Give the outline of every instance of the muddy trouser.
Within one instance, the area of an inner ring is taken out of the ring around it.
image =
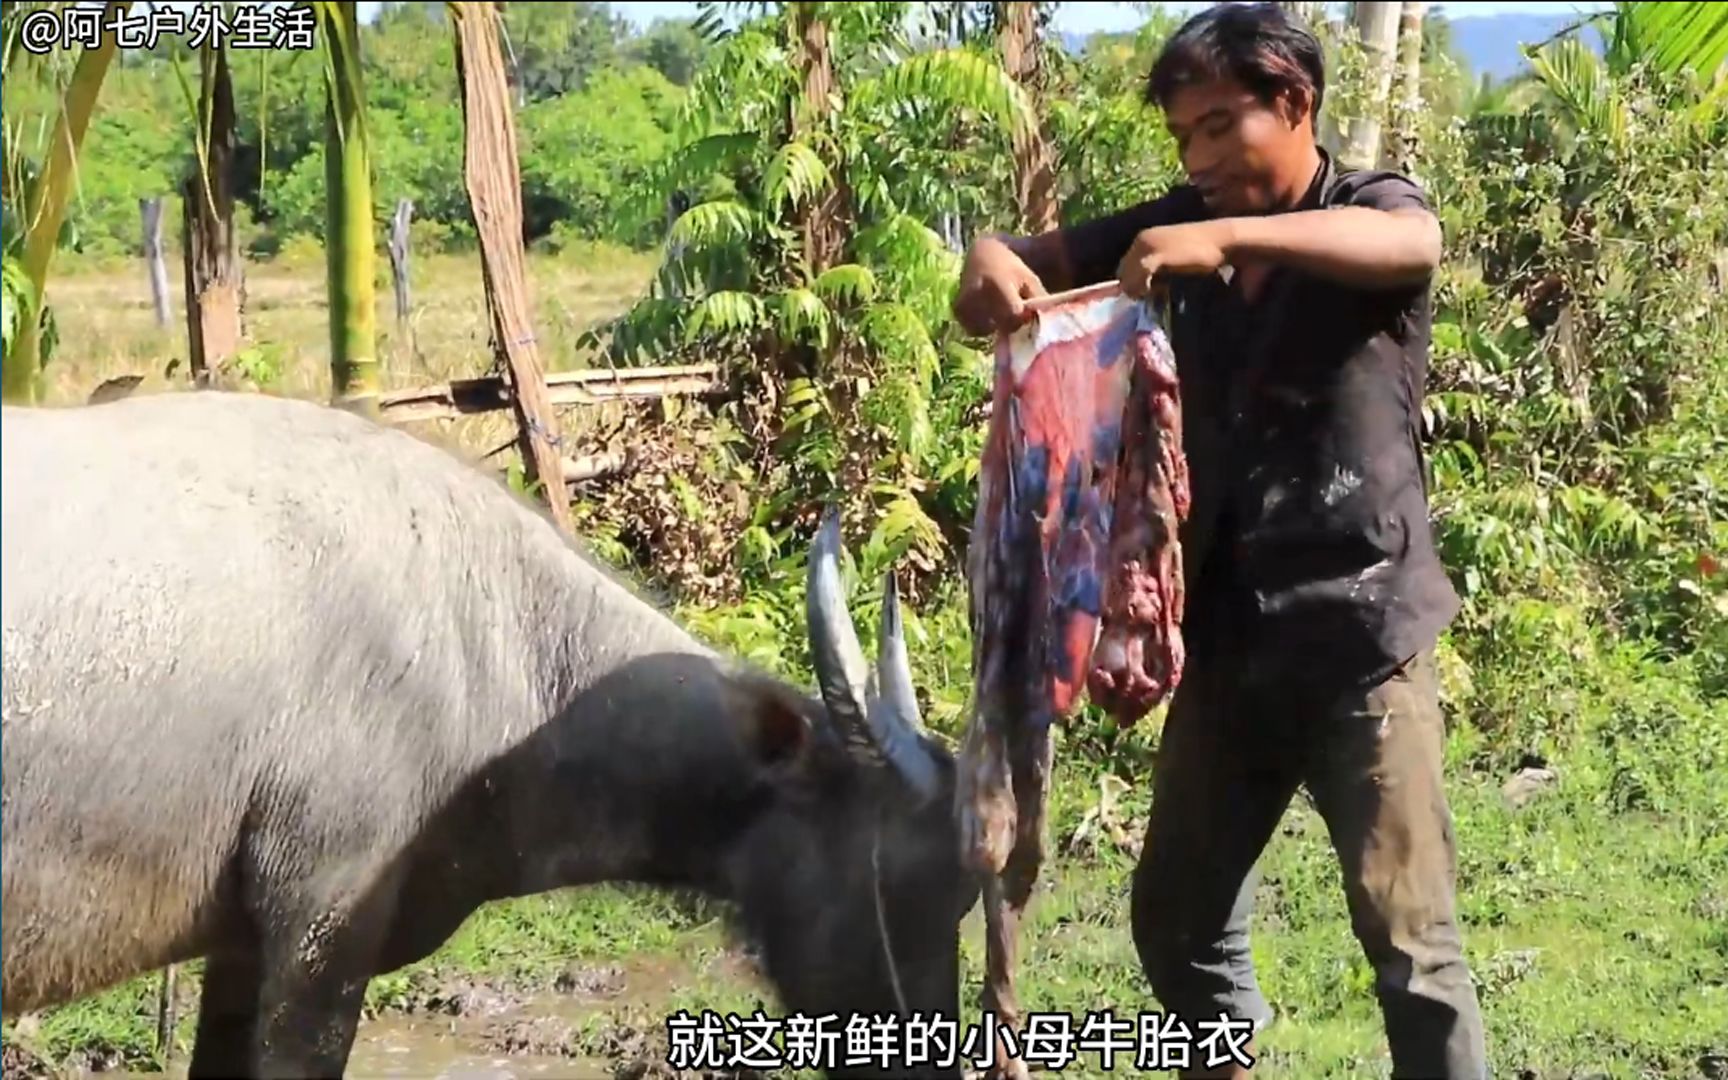
[[[1133,884],[1132,929],[1142,964],[1161,1007],[1189,1024],[1225,1013],[1263,1028],[1273,1017],[1251,964],[1248,935],[1259,857],[1300,784],[1309,789],[1340,861],[1353,932],[1373,967],[1395,1077],[1478,1078],[1487,1076],[1482,1022],[1455,915],[1455,840],[1442,778],[1443,724],[1431,654],[1422,654],[1377,687],[1336,696],[1329,704],[1301,708],[1295,698],[1261,695],[1252,703],[1238,689],[1228,662],[1190,668],[1171,703],[1157,760],[1150,823]]]

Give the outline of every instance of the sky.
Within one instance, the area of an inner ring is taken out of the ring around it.
[[[1053,25],[1063,32],[1084,33],[1127,30],[1140,26],[1142,18],[1132,3],[1107,2],[1103,0],[1063,3],[1054,14]],[[1612,5],[1582,0],[1575,2],[1491,2],[1487,0],[1448,4],[1450,17],[1518,12],[1523,13],[1566,15],[1579,11],[1598,10]],[[638,26],[646,25],[656,17],[686,17],[694,14],[698,7],[692,3],[612,2],[612,8]],[[1198,9],[1209,5],[1203,2],[1171,2],[1160,5],[1168,9],[1183,11]]]
[[[1099,31],[1120,31],[1134,28],[1142,22],[1136,4],[1095,0],[1061,4],[1052,20],[1059,31],[1084,34]],[[1494,2],[1490,0],[1472,0],[1466,3],[1445,4],[1452,18],[1510,13],[1549,14],[1563,16],[1578,12],[1599,10],[1612,5],[1590,0],[1562,0],[1558,2]],[[642,2],[613,2],[610,7],[637,26],[645,26],[658,17],[680,18],[694,16],[697,4],[672,2]],[[1168,2],[1161,6],[1180,11],[1192,10],[1207,6],[1204,2]],[[362,2],[358,5],[361,19],[368,22],[379,4]]]

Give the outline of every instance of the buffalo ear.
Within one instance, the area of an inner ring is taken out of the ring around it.
[[[774,680],[756,675],[734,675],[726,680],[728,714],[748,753],[764,767],[781,770],[793,767],[804,758],[813,743],[814,733],[803,699]]]

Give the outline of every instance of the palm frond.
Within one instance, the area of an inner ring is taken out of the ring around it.
[[[831,304],[854,304],[869,303],[878,293],[878,284],[875,274],[866,266],[849,263],[832,267],[820,274],[813,283],[815,293]]]
[[[717,200],[692,207],[678,218],[669,233],[669,243],[676,246],[701,250],[720,245],[737,244],[747,241],[760,228],[760,216],[743,203],[729,200]]]
[[[744,291],[723,291],[706,296],[692,308],[685,325],[685,337],[688,342],[704,335],[729,336],[760,329],[769,322],[767,307],[761,298],[752,293]]]
[[[1618,147],[1624,144],[1628,121],[1626,106],[1604,62],[1576,37],[1569,37],[1540,48],[1525,48],[1526,55],[1538,79],[1553,98],[1581,127],[1605,138]]]
[[[764,195],[772,212],[779,212],[787,203],[800,204],[812,197],[831,181],[830,171],[819,155],[807,144],[794,141],[784,145],[771,159],[764,175]]]
[[[834,320],[829,309],[812,289],[798,288],[789,290],[774,298],[772,305],[775,309],[780,333],[789,340],[812,341],[820,348],[826,349],[832,339]]]
[[[1645,63],[1665,75],[1688,71],[1698,73],[1708,82],[1715,77],[1728,57],[1728,7],[1712,2],[1633,3],[1623,2],[1616,5],[1615,16],[1616,32],[1609,54],[1629,67],[1634,63]]]
[[[945,49],[916,54],[873,79],[861,83],[853,95],[860,105],[883,108],[891,103],[922,99],[926,106],[956,116],[971,113],[983,116],[1017,143],[1034,131],[1037,120],[1032,103],[1026,92],[999,63],[970,49]]]

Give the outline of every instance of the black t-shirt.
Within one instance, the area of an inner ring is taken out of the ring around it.
[[[1181,378],[1185,443],[1195,495],[1183,537],[1187,595],[1183,632],[1192,656],[1230,664],[1247,682],[1328,687],[1376,683],[1433,642],[1458,611],[1459,601],[1437,556],[1430,525],[1420,431],[1431,326],[1430,286],[1373,291],[1331,282],[1289,267],[1274,267],[1251,304],[1220,276],[1173,278],[1170,334]],[[1182,186],[1159,198],[1063,232],[1077,287],[1110,279],[1139,230],[1213,217],[1194,188]],[[1323,166],[1298,210],[1343,206],[1428,207],[1426,196],[1412,180],[1390,171],[1339,171],[1323,153]]]

